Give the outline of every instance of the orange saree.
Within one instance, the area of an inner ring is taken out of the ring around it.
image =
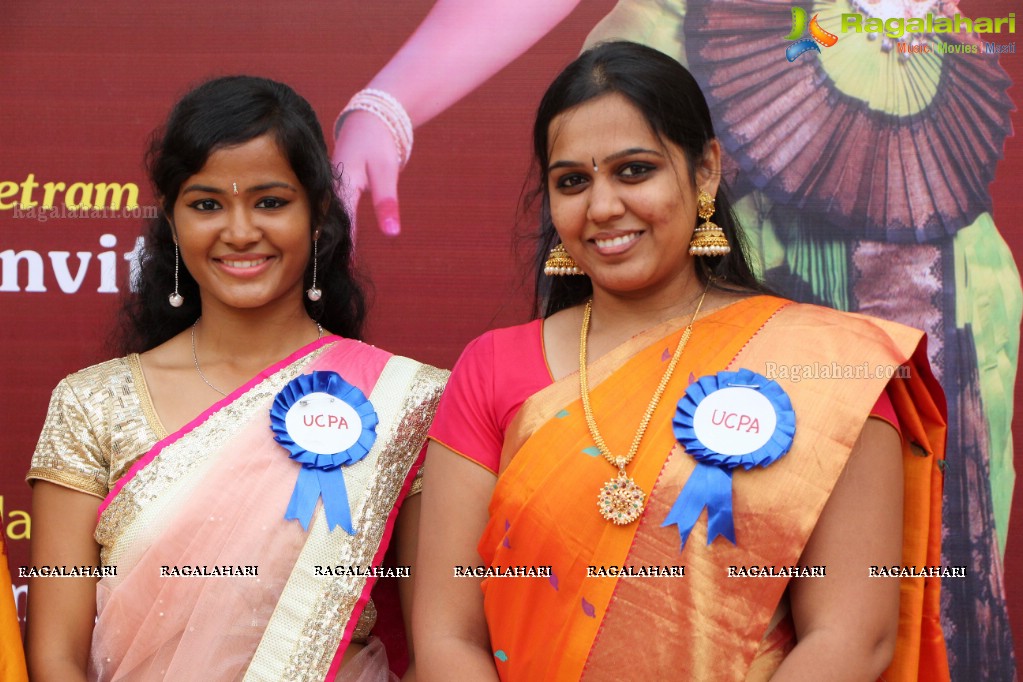
[[[898,367],[909,367],[908,377],[892,380],[889,392],[902,429],[905,479],[904,566],[932,566],[940,563],[941,464],[944,454],[944,399],[927,366],[921,332],[895,324],[762,296],[741,301],[697,321],[691,338],[628,473],[649,496],[646,509],[637,523],[614,527],[597,513],[597,492],[615,472],[595,451],[582,415],[577,376],[571,375],[527,399],[508,431],[487,527],[478,548],[484,560],[495,566],[550,566],[550,579],[488,579],[483,582],[485,610],[498,671],[505,680],[658,679],[669,673],[685,679],[734,680],[768,678],[794,644],[794,631],[783,599],[788,580],[728,578],[728,566],[795,566],[873,405]],[[681,553],[678,527],[661,525],[696,464],[675,440],[671,419],[689,383],[704,375],[747,368],[777,381],[790,397],[796,416],[796,436],[789,453],[769,467],[735,471],[732,478],[736,546],[721,537],[708,544],[706,514],[696,524]],[[600,426],[613,451],[627,444],[686,322],[675,320],[636,337],[590,366],[591,398],[595,414],[606,415]],[[938,614],[939,578],[902,578],[898,649],[885,680],[948,679]],[[620,577],[622,567],[654,569],[668,576]]]
[[[11,596],[12,579],[9,569],[5,536],[0,535],[0,679],[11,682],[28,682],[27,674],[20,627],[15,600]],[[0,513],[0,527],[4,527],[2,513]]]

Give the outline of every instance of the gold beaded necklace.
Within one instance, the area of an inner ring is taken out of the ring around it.
[[[636,520],[644,509],[645,493],[626,472],[625,468],[634,458],[654,412],[660,401],[692,332],[692,327],[701,308],[707,292],[705,288],[689,323],[683,332],[676,350],[647,407],[628,452],[625,456],[615,456],[611,453],[596,424],[589,397],[587,366],[587,341],[593,300],[588,301],[584,309],[580,338],[580,390],[585,420],[590,434],[599,451],[610,464],[618,469],[618,476],[606,482],[598,495],[598,507],[602,516],[616,525],[627,525]]]

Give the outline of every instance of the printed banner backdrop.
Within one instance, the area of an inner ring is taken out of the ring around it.
[[[531,217],[519,209],[527,184],[532,114],[546,84],[589,41],[620,36],[651,44],[687,62],[705,89],[733,169],[740,214],[762,252],[769,283],[795,298],[888,317],[928,330],[932,358],[948,395],[951,423],[945,505],[945,565],[968,565],[969,578],[944,582],[943,617],[956,679],[1013,679],[1011,620],[1018,650],[1023,643],[1023,586],[1004,577],[1023,574],[1023,503],[1013,491],[1011,427],[1018,440],[1023,431],[1013,415],[1021,291],[1015,262],[1023,255],[1022,200],[1016,186],[1023,175],[1023,146],[1017,136],[1023,56],[1015,52],[1016,32],[943,36],[943,44],[976,46],[978,54],[912,52],[936,36],[893,38],[839,31],[842,12],[881,17],[1009,17],[1016,4],[1005,0],[837,2],[727,0],[686,2],[442,0],[436,4],[462,8],[432,25],[447,38],[437,51],[412,54],[403,77],[436,80],[438,113],[416,129],[415,150],[399,181],[400,236],[383,235],[367,193],[358,212],[358,262],[373,288],[368,340],[391,351],[450,368],[463,346],[482,331],[527,320],[531,301]],[[156,205],[142,164],[149,137],[181,94],[207,77],[247,72],[288,82],[312,103],[329,138],[339,109],[383,68],[433,10],[433,0],[369,3],[312,1],[289,6],[257,0],[244,6],[215,0],[151,7],[113,0],[85,4],[45,1],[8,6],[0,58],[0,370],[0,427],[3,431],[0,504],[19,613],[23,620],[29,591],[16,567],[29,564],[31,490],[23,481],[53,386],[69,372],[111,357],[119,295],[127,286],[138,233]],[[785,50],[798,41],[793,6],[814,15],[839,41],[788,62]],[[496,75],[461,87],[432,65],[445,56],[475,63],[492,43]],[[1002,47],[1002,54],[984,54],[989,42]],[[499,9],[516,17],[498,23]]]

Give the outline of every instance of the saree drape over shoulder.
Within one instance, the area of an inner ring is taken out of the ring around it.
[[[265,371],[175,433],[160,441],[121,478],[101,505],[96,533],[105,567],[116,567],[116,575],[104,577],[97,585],[98,620],[94,631],[90,677],[101,680],[316,680],[333,679],[375,582],[373,567],[380,566],[401,504],[418,470],[421,448],[447,373],[357,342],[330,336],[311,345]],[[364,393],[379,417],[376,440],[366,457],[343,469],[355,535],[329,528],[320,502],[307,532],[298,521],[284,518],[300,467],[273,438],[268,410],[274,397],[291,379],[318,370],[332,370]]]
[[[577,374],[564,378],[528,399],[508,429],[487,526],[478,550],[492,566],[551,566],[550,579],[484,579],[485,610],[498,671],[505,680],[600,680],[645,679],[735,680],[768,678],[796,642],[784,595],[789,579],[728,578],[729,566],[795,567],[873,406],[886,387],[901,426],[905,488],[903,565],[926,567],[940,564],[940,505],[945,438],[944,398],[928,367],[921,332],[888,322],[760,296],[738,302],[699,320],[628,472],[649,497],[638,523],[615,527],[597,513],[597,492],[615,471],[595,450],[582,414]],[[747,368],[777,381],[789,396],[796,416],[796,435],[789,453],[768,467],[732,473],[736,545],[720,537],[707,545],[707,515],[702,513],[681,553],[678,527],[661,525],[697,464],[675,440],[671,420],[688,384],[705,375]],[[611,450],[626,448],[687,322],[675,320],[640,335],[590,365],[591,401]],[[902,578],[898,648],[885,680],[947,679],[947,664],[938,616],[939,578]],[[611,575],[620,567],[683,567],[684,577],[625,577]]]

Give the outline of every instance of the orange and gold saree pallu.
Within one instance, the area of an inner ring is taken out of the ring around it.
[[[96,533],[105,567],[116,567],[116,575],[105,577],[97,585],[98,622],[94,633],[90,674],[95,679],[332,680],[376,579],[367,568],[379,565],[392,533],[399,506],[411,483],[420,450],[447,373],[351,340],[331,337],[312,344],[267,370],[154,447],[117,485],[102,505]],[[335,371],[365,394],[377,413],[376,440],[364,458],[343,468],[354,535],[339,527],[329,530],[322,503],[317,505],[307,532],[298,521],[284,518],[300,467],[272,437],[269,408],[276,394],[295,377],[316,370]]]
[[[941,463],[944,445],[944,399],[927,366],[920,332],[898,325],[764,296],[741,301],[699,320],[629,473],[650,496],[639,522],[619,528],[597,513],[597,492],[616,472],[594,448],[582,415],[577,375],[569,376],[528,399],[509,429],[487,527],[478,548],[484,560],[495,566],[551,566],[551,578],[488,578],[483,584],[485,609],[498,672],[505,680],[660,679],[666,675],[695,680],[766,679],[794,644],[793,629],[781,601],[788,580],[728,578],[729,566],[795,566],[870,411],[889,379],[874,368],[909,366],[910,378],[892,382],[891,395],[903,431],[906,502],[903,565],[928,566],[940,564]],[[681,553],[678,527],[661,525],[697,463],[675,442],[671,418],[689,383],[702,376],[743,367],[776,379],[788,394],[796,414],[796,437],[789,453],[770,466],[732,474],[736,546],[721,537],[707,546],[706,514],[700,517]],[[591,365],[591,398],[602,432],[614,453],[627,447],[686,322],[674,320],[631,340]],[[939,578],[903,579],[898,650],[885,679],[947,679],[944,645],[938,620]],[[869,367],[871,378],[794,381],[778,377],[780,367],[833,367],[837,357],[843,367]],[[600,577],[620,567],[684,566],[684,577]]]

